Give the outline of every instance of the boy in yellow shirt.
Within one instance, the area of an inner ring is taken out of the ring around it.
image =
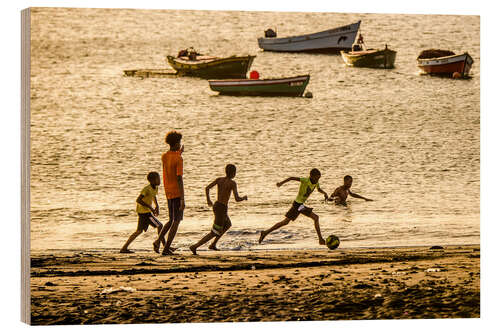
[[[157,229],[158,233],[159,234],[163,226],[161,222],[154,216],[159,216],[159,206],[157,201],[158,187],[161,183],[160,176],[157,172],[151,172],[146,176],[150,184],[144,187],[136,200],[137,205],[136,207],[136,211],[138,215],[138,224],[137,229],[129,238],[120,250],[120,253],[134,253],[128,247],[142,232],[146,232],[149,225]],[[155,208],[152,207],[153,200],[155,204]]]

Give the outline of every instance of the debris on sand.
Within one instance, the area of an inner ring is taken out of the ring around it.
[[[135,292],[136,290],[135,288],[129,287],[120,286],[119,288],[112,288],[114,287],[104,289],[100,294],[111,294],[121,292]]]
[[[441,271],[440,268],[430,268],[425,271],[427,272],[439,272]]]

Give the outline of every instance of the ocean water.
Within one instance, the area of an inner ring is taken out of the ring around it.
[[[174,244],[183,250],[209,231],[214,217],[206,204],[204,187],[223,173],[226,163],[236,163],[238,190],[250,200],[240,203],[230,202],[229,213],[234,226],[218,243],[222,249],[242,250],[319,248],[312,221],[303,216],[269,236],[263,244],[257,244],[258,232],[281,220],[297,193],[298,183],[290,182],[278,189],[274,184],[290,176],[307,176],[313,166],[322,172],[320,186],[330,194],[348,173],[354,177],[352,191],[375,200],[371,202],[350,198],[347,208],[325,203],[321,194],[313,193],[307,202],[319,216],[323,235],[337,234],[343,248],[418,245],[479,244],[480,226],[480,16],[319,13],[35,8],[32,13],[31,66],[31,246],[33,250],[60,249],[119,248],[136,227],[135,199],[145,184],[148,171],[161,171],[161,154],[168,149],[164,142],[165,134],[173,128],[183,133],[186,211]],[[184,77],[142,79],[123,76],[123,69],[169,67],[164,57],[190,45],[204,54],[222,56],[256,54],[252,68],[264,78],[311,74],[308,88],[314,98],[254,97],[224,97],[211,91],[206,80]],[[347,68],[339,55],[294,54],[261,52],[256,41],[268,27],[277,28],[278,36],[297,35],[336,27],[362,20],[361,31],[368,47],[381,48],[386,44],[397,52],[395,70]],[[447,48],[457,53],[467,51],[474,59],[470,80],[457,80],[419,75],[415,57],[426,48]],[[131,249],[149,250],[155,233],[151,229],[132,244]],[[160,221],[168,219],[163,187],[159,187]]]

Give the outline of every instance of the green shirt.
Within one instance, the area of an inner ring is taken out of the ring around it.
[[[310,178],[300,178],[300,185],[298,194],[295,200],[297,203],[301,203],[301,204],[305,203],[305,202],[311,193],[319,186],[319,181],[315,184],[311,183]]]

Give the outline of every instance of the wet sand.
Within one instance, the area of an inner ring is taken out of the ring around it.
[[[176,256],[162,257],[151,252],[139,252],[132,254],[121,254],[107,250],[83,251],[48,251],[31,253],[32,325],[59,324],[142,323],[326,320],[437,318],[480,318],[480,250],[478,245],[446,247],[439,249],[428,247],[408,248],[340,249],[333,251],[200,251],[197,257],[186,251],[178,251]]]

